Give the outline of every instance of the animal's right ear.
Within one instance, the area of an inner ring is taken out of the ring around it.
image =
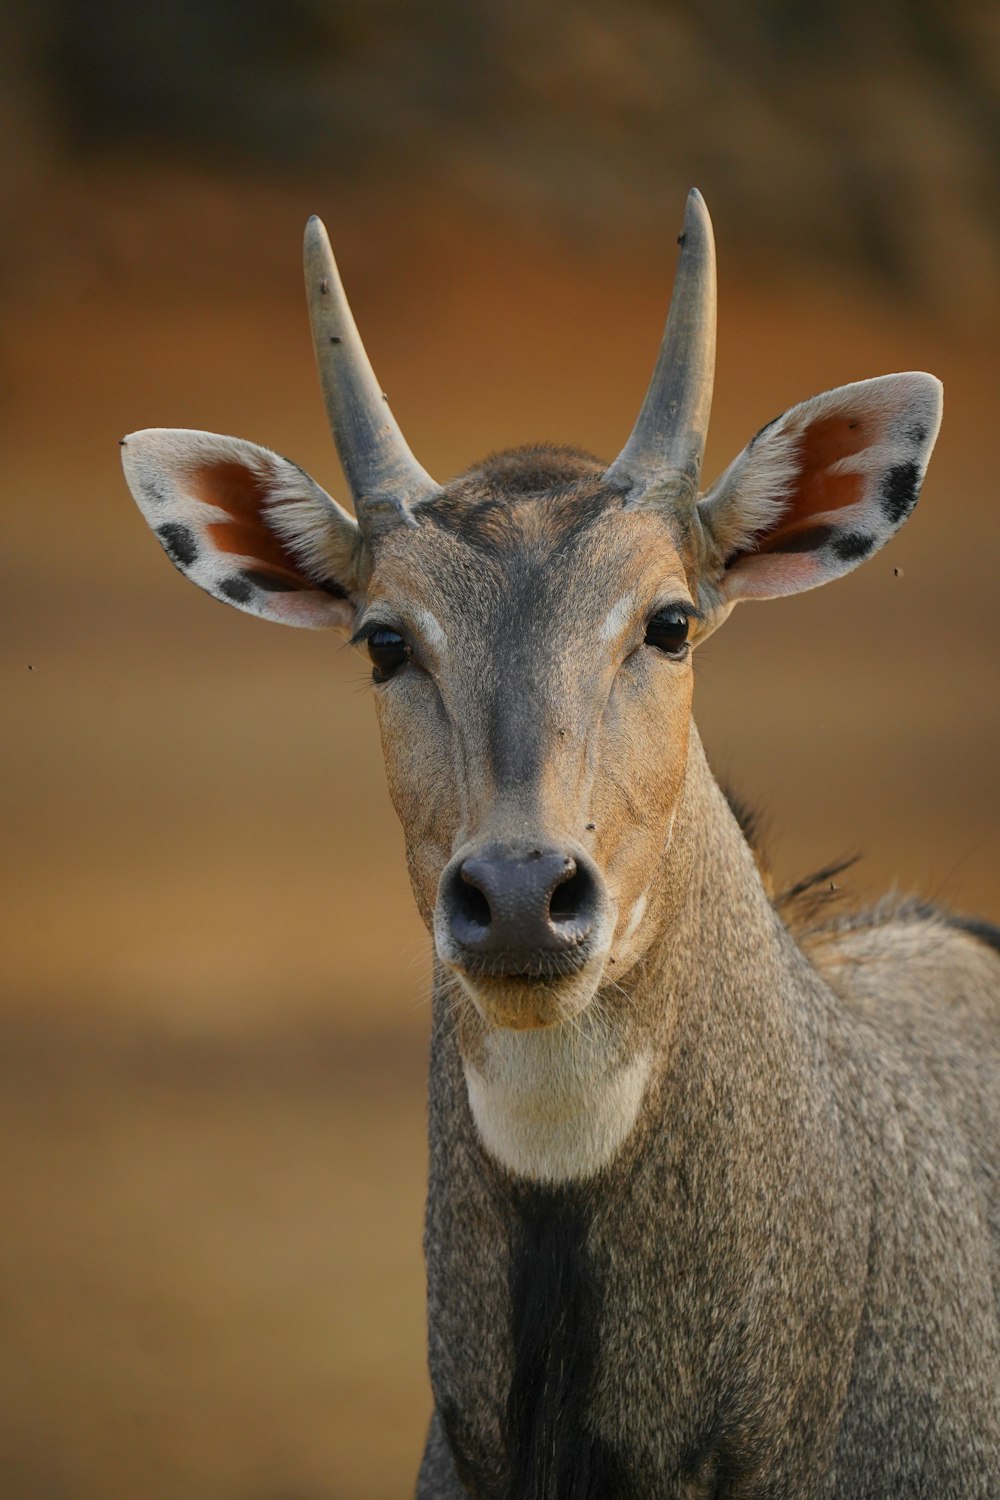
[[[177,568],[213,596],[240,609],[280,623],[313,628],[350,628],[359,596],[360,535],[356,522],[301,469],[269,450],[238,439],[190,430],[146,429],[121,440],[123,465],[129,487],[142,513]]]

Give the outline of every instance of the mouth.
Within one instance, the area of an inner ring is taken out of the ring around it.
[[[558,967],[552,955],[545,955],[546,962],[506,966],[500,971],[480,960],[473,964],[448,962],[447,966],[458,982],[460,989],[485,1024],[492,1028],[515,1030],[541,1029],[560,1025],[584,1011],[596,992],[603,967],[603,961],[586,960],[569,965],[566,955],[559,955]]]
[[[450,965],[470,980],[497,979],[533,984],[554,984],[578,974],[588,965],[591,955],[583,946],[559,952],[540,952],[529,956],[512,954],[466,955],[460,961],[450,960]]]

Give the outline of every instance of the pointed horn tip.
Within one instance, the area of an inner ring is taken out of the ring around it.
[[[316,248],[323,249],[329,245],[329,238],[323,221],[319,216],[314,214],[307,219],[304,232],[304,244],[307,251]]]
[[[691,188],[686,199],[683,227],[677,241],[678,245],[683,249],[690,239],[694,243],[702,242],[710,255],[714,255],[714,233],[711,218],[704,197],[697,188]]]
[[[688,194],[685,207],[685,226],[692,221],[696,221],[710,225],[711,221],[705,198],[697,188],[692,188]]]
[[[311,295],[315,290],[324,295],[337,283],[338,277],[331,244],[323,221],[317,215],[311,215],[306,224],[303,243],[303,256],[307,287]]]

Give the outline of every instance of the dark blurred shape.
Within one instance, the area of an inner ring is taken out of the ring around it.
[[[835,7],[783,0],[746,5],[626,0],[611,12],[593,0],[568,8],[527,0],[373,0],[183,0],[143,5],[111,0],[98,12],[77,0],[51,0],[32,17],[16,87],[46,98],[58,146],[77,155],[144,152],[209,168],[288,176],[321,168],[349,177],[369,173],[437,181],[506,211],[577,233],[662,232],[675,220],[678,197],[693,181],[728,203],[730,246],[737,235],[750,258],[771,272],[808,251],[834,265],[863,267],[895,295],[969,313],[973,288],[1000,281],[996,244],[1000,215],[1000,15],[995,8],[930,0],[844,0]]]
[[[406,127],[462,115],[476,89],[478,67],[490,51],[485,43],[489,17],[477,7],[450,0],[423,7],[376,3],[367,7],[319,0],[176,0],[175,4],[134,6],[126,0],[109,0],[95,26],[93,9],[74,0],[56,0],[47,47],[64,137],[78,151],[153,146],[165,154],[192,153],[204,165],[241,165],[252,169],[326,165],[359,167],[368,151]]]

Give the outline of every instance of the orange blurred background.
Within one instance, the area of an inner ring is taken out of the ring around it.
[[[343,498],[314,375],[301,288],[300,233],[308,212],[324,215],[373,365],[420,460],[442,479],[498,447],[544,438],[615,455],[633,423],[659,343],[685,190],[697,182],[712,209],[720,251],[720,346],[709,477],[773,414],[820,389],[896,369],[929,368],[945,380],[947,417],[919,509],[893,545],[834,589],[744,609],[698,655],[697,717],[718,772],[766,812],[779,877],[861,848],[861,893],[896,885],[998,920],[1000,549],[995,403],[1000,325],[1000,15],[993,6],[783,0],[757,5],[626,3],[562,8],[498,0],[356,6],[324,0],[180,0],[170,7],[48,1],[11,10],[0,84],[5,124],[0,179],[0,428],[3,457],[3,1003],[0,1012],[0,1488],[6,1499],[380,1500],[412,1489],[427,1412],[420,1249],[429,944],[411,906],[399,834],[386,798],[364,662],[324,635],[280,630],[219,607],[173,572],[130,501],[119,471],[117,437],[143,425],[195,426],[245,436],[287,453]]]

